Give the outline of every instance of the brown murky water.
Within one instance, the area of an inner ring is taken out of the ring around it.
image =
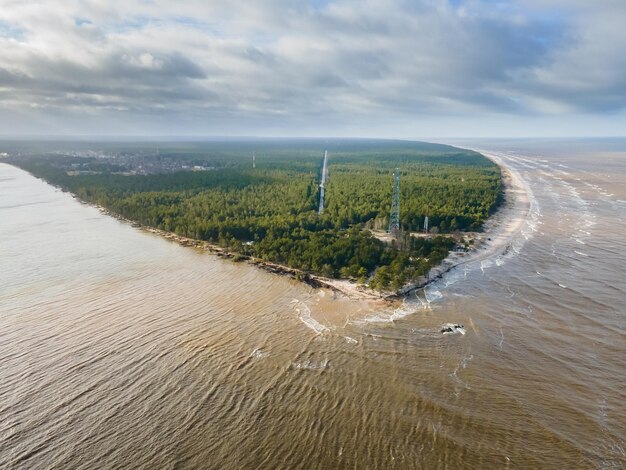
[[[532,191],[532,208],[523,230],[513,237],[510,252],[459,268],[394,310],[341,300],[289,280],[171,243],[105,216],[16,168],[0,164],[0,468],[385,468],[624,468],[626,457],[626,141],[617,149],[542,148],[494,144],[490,147],[523,176]],[[444,323],[463,323],[466,334],[441,335]]]

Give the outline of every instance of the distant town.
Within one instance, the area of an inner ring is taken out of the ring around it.
[[[107,173],[130,176],[164,174],[185,171],[206,171],[215,170],[216,166],[209,166],[204,162],[191,158],[167,155],[161,155],[158,149],[152,152],[140,151],[134,152],[130,151],[110,152],[89,150],[85,151],[57,152],[50,155],[71,157],[66,161],[62,159],[55,159],[55,165],[64,170],[70,176]],[[85,160],[77,162],[77,158]]]

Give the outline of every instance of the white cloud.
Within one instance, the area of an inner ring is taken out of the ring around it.
[[[626,43],[626,9],[622,1],[587,2],[571,0],[501,2],[429,0],[339,0],[332,2],[293,0],[258,0],[245,5],[235,1],[128,1],[80,0],[31,2],[0,0],[0,91],[0,111],[15,118],[0,120],[8,133],[31,128],[31,133],[57,132],[60,127],[71,133],[92,132],[155,132],[210,134],[223,133],[291,133],[352,131],[357,121],[366,134],[375,129],[393,133],[394,123],[418,123],[430,118],[435,123],[459,118],[492,120],[495,115],[534,118],[574,113],[622,113],[626,107],[626,62],[619,46]]]

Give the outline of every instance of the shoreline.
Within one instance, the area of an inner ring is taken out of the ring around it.
[[[498,165],[501,171],[504,195],[504,203],[485,221],[483,232],[474,232],[475,243],[469,251],[464,253],[451,253],[437,266],[431,268],[427,274],[416,281],[407,285],[395,292],[379,292],[359,286],[349,280],[333,279],[322,279],[323,283],[328,284],[348,298],[356,300],[372,300],[377,299],[387,302],[401,301],[414,292],[421,289],[442,278],[446,274],[454,269],[467,264],[480,261],[496,255],[508,252],[511,248],[511,237],[522,228],[530,211],[529,189],[519,173],[505,165],[501,158],[494,153],[470,149],[479,153]]]
[[[478,242],[467,253],[451,253],[442,261],[440,265],[431,269],[423,278],[412,284],[404,287],[390,297],[400,300],[415,291],[423,288],[440,279],[447,273],[460,266],[484,260],[493,256],[506,253],[512,248],[511,239],[523,226],[530,212],[530,201],[529,194],[530,190],[519,173],[504,164],[503,160],[495,153],[470,148],[497,164],[501,171],[504,194],[504,202],[488,219],[484,225],[484,231],[479,233],[475,238]]]
[[[466,253],[451,253],[437,266],[430,269],[426,275],[396,291],[376,291],[365,286],[346,279],[332,279],[308,273],[301,270],[258,258],[242,255],[206,241],[194,239],[153,227],[144,225],[115,213],[98,204],[85,201],[63,188],[58,188],[67,192],[76,200],[82,204],[96,208],[102,213],[141,230],[157,235],[186,247],[197,248],[226,259],[230,259],[234,262],[244,262],[271,273],[290,277],[317,289],[328,289],[351,300],[362,300],[386,303],[394,303],[403,299],[415,291],[423,288],[442,277],[447,273],[460,266],[485,259],[501,252],[506,252],[510,247],[510,238],[522,227],[530,208],[528,190],[519,174],[513,171],[503,163],[501,158],[491,152],[479,152],[497,165],[501,171],[504,194],[504,202],[484,224],[484,230],[475,234],[474,239],[477,243]]]
[[[530,209],[530,201],[528,195],[528,189],[520,175],[505,165],[500,157],[490,152],[483,152],[476,150],[497,165],[501,171],[504,195],[504,202],[485,223],[484,230],[475,235],[475,244],[467,253],[450,253],[439,265],[432,268],[425,276],[395,292],[388,291],[380,292],[346,279],[332,279],[308,273],[298,269],[261,259],[238,254],[209,242],[193,239],[152,227],[142,225],[136,222],[113,213],[101,206],[84,202],[73,195],[80,202],[95,207],[101,212],[145,231],[158,235],[187,247],[199,248],[226,259],[249,264],[271,273],[290,277],[317,289],[328,289],[351,300],[364,300],[385,303],[394,303],[403,299],[415,291],[426,287],[457,267],[474,262],[480,261],[500,253],[506,253],[510,248],[510,239],[524,224]]]
[[[258,258],[240,254],[236,252],[232,252],[218,245],[206,241],[194,239],[153,227],[144,225],[115,213],[103,206],[96,204],[87,202],[82,200],[71,193],[72,197],[82,204],[96,208],[103,214],[114,218],[133,227],[177,243],[184,247],[197,248],[220,257],[231,260],[234,262],[243,262],[262,269],[270,273],[287,276],[302,282],[314,288],[327,288],[339,292],[339,290],[325,283],[323,279],[298,269],[276,263]]]

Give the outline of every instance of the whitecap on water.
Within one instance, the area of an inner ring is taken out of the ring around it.
[[[484,271],[484,269],[493,266],[494,262],[491,260],[488,259],[486,260],[481,261],[480,266],[481,271],[485,272]]]
[[[431,302],[436,301],[442,298],[443,298],[443,294],[436,288],[432,287],[428,287],[424,289],[424,293],[426,301],[430,304]]]
[[[294,363],[293,362],[291,366],[295,369],[306,370],[319,370],[326,369],[329,364],[329,360],[325,359],[319,362],[309,361]]]
[[[473,358],[472,354],[463,358],[458,364],[452,373],[448,374],[452,378],[466,389],[470,389],[470,386],[459,378],[458,373],[459,371],[465,369]],[[458,397],[461,391],[457,389],[456,396]]]
[[[303,302],[296,299],[294,299],[297,303],[295,309],[298,314],[298,318],[309,328],[319,335],[331,330],[328,327],[322,324],[315,319],[311,315],[311,311],[307,305]]]
[[[260,359],[261,358],[266,357],[270,354],[268,352],[264,351],[259,348],[255,348],[252,352],[249,357],[256,359]]]
[[[430,303],[426,295],[423,300],[416,291],[414,300],[413,298],[405,299],[402,305],[390,311],[389,310],[380,312],[364,317],[366,318],[352,320],[348,323],[358,324],[379,323],[391,323],[422,310],[426,310],[431,308]],[[439,293],[439,297],[435,298],[441,298],[444,296]]]
[[[357,324],[376,323],[387,323],[392,322],[391,315],[387,314],[377,314],[375,315],[371,315],[364,318],[351,321],[351,323]]]
[[[405,304],[404,306],[396,309],[394,311],[390,318],[392,322],[393,321],[398,320],[416,312],[418,310],[417,306],[413,305]]]

